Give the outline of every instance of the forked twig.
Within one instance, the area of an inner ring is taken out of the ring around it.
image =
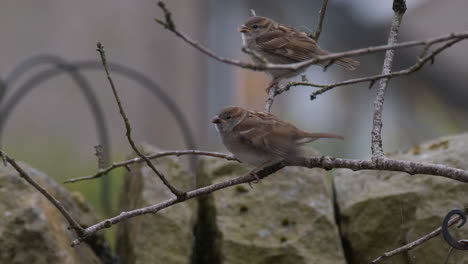
[[[138,156],[145,160],[147,164],[155,173],[161,180],[166,187],[178,198],[182,197],[186,194],[178,190],[170,184],[162,173],[152,164],[151,160],[141,153],[136,146],[131,136],[131,131],[132,131],[130,123],[127,117],[122,105],[117,91],[111,77],[108,69],[107,62],[103,45],[99,41],[97,44],[97,51],[99,52],[102,63],[108,80],[119,109],[119,112],[125,124],[126,132],[126,136],[129,143],[132,148]]]

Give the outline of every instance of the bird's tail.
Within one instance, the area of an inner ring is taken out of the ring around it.
[[[296,143],[301,144],[303,144],[311,142],[321,138],[333,138],[337,139],[344,140],[344,137],[340,135],[328,133],[317,133],[307,132],[307,136],[303,138]]]
[[[340,58],[333,62],[336,64],[346,69],[351,71],[356,69],[356,67],[360,65],[360,62],[354,59],[346,57],[342,58]]]

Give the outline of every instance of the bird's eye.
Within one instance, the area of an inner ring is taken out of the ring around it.
[[[226,117],[227,120],[231,119],[231,116],[229,115],[227,116]]]
[[[256,24],[252,26],[253,29],[257,29],[258,28],[258,24],[257,26]]]

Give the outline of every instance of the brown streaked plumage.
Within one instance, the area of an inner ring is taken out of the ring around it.
[[[314,40],[305,33],[294,28],[280,24],[271,19],[265,17],[255,16],[248,19],[239,29],[242,34],[244,45],[265,57],[269,62],[277,64],[284,64],[301,62],[322,55],[327,55],[329,52],[320,48]],[[295,76],[306,70],[299,71],[281,70],[269,70],[267,71],[273,78],[275,82],[283,78],[289,78]],[[334,63],[348,70],[354,70],[360,63],[352,58],[339,58]],[[319,62],[324,66],[328,62]],[[258,62],[256,58],[252,56],[253,59]]]
[[[287,122],[280,119],[270,113],[249,111],[240,107],[226,107],[212,120],[221,136],[223,143],[230,152],[243,162],[257,166],[273,161],[285,160],[291,162],[295,162],[302,157],[302,152],[300,147],[305,144],[321,138],[334,138],[343,139],[343,137],[338,135],[326,133],[313,133],[304,131]]]

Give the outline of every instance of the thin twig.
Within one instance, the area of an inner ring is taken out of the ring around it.
[[[215,152],[202,151],[196,150],[184,150],[180,151],[169,151],[161,152],[145,156],[149,159],[156,159],[161,157],[170,156],[196,155],[204,156],[208,156],[222,158],[227,160],[238,161],[234,156],[227,154]],[[137,157],[132,159],[113,163],[109,166],[107,168],[103,168],[93,175],[76,178],[70,179],[65,181],[64,183],[72,183],[85,180],[89,180],[99,178],[107,174],[114,169],[122,167],[126,167],[131,164],[145,162],[145,160],[140,157]]]
[[[384,100],[386,89],[390,78],[382,78],[379,82],[379,86],[376,98],[374,102],[374,106],[373,123],[371,141],[372,159],[377,159],[384,158],[381,133],[383,124],[382,123],[382,116]],[[390,30],[388,41],[388,45],[394,45],[396,44],[402,18],[406,10],[406,5],[405,0],[394,0],[393,3],[394,16]],[[386,51],[383,65],[382,74],[389,74],[392,67],[394,54],[394,50],[391,49]]]
[[[200,188],[187,192],[185,196],[179,199],[173,198],[167,200],[150,206],[121,213],[117,216],[102,221],[86,229],[85,234],[72,242],[73,246],[80,244],[84,238],[102,229],[111,227],[112,225],[137,216],[145,214],[153,214],[163,209],[186,200],[211,193],[212,192],[239,184],[252,182],[266,177],[281,169],[286,166],[300,166],[310,168],[322,168],[328,170],[335,168],[348,168],[354,171],[363,170],[398,171],[407,173],[411,175],[418,174],[425,174],[446,177],[457,181],[468,182],[468,171],[449,167],[444,165],[408,161],[398,160],[386,159],[379,163],[376,163],[369,160],[356,160],[336,158],[324,156],[320,157],[305,158],[295,163],[286,164],[285,162],[280,162],[256,169],[256,175],[248,174]]]
[[[254,57],[260,64],[267,64],[269,63],[268,59],[257,52],[245,46],[243,46],[241,50],[243,52]]]
[[[148,158],[139,151],[134,142],[131,136],[131,132],[132,130],[128,119],[122,105],[118,94],[108,69],[105,53],[103,45],[99,41],[97,44],[97,51],[99,52],[102,63],[106,73],[107,78],[109,82],[119,109],[119,112],[125,124],[126,132],[126,136],[130,145],[137,155],[146,161],[147,164],[155,173],[161,180],[166,187],[178,198],[182,197],[186,194],[178,190],[170,184],[162,173],[158,170],[156,168]]]
[[[20,176],[24,179],[38,191],[56,207],[69,223],[71,229],[75,231],[78,237],[81,237],[85,231],[71,215],[65,207],[63,207],[61,203],[56,199],[39,184],[31,178],[27,172],[21,168],[13,158],[11,158],[2,151],[0,149],[0,154],[8,163],[12,165],[14,169],[18,172]]]
[[[317,96],[322,94],[337,87],[353,84],[365,82],[370,82],[371,85],[374,82],[383,78],[392,78],[400,76],[408,75],[417,71],[421,69],[427,62],[432,60],[433,58],[444,50],[463,40],[461,39],[454,39],[447,42],[430,53],[429,54],[419,58],[416,63],[409,67],[405,69],[398,71],[393,72],[386,74],[382,74],[359,78],[356,78],[334,83],[326,84],[318,84],[307,82],[291,82],[277,90],[277,95],[281,94],[287,91],[292,87],[299,86],[308,86],[322,88],[310,94],[310,99],[312,100],[316,99]]]
[[[313,35],[310,35],[310,37],[314,39],[317,43],[321,32],[323,23],[325,16],[328,0],[322,0],[322,3],[321,8],[319,12],[319,18],[317,24],[316,29]]]
[[[204,54],[220,62],[231,65],[256,71],[275,70],[273,69],[282,70],[300,70],[314,64],[324,61],[346,57],[351,57],[365,54],[369,54],[394,49],[392,50],[417,46],[430,45],[443,42],[454,39],[468,39],[468,31],[459,32],[428,39],[403,42],[395,45],[382,45],[359,49],[343,52],[331,53],[327,55],[318,56],[312,59],[297,63],[287,64],[273,64],[269,63],[265,64],[260,64],[248,63],[232,59],[219,56],[204,46],[188,37],[187,35],[177,29],[171,30],[166,21],[156,18],[154,21],[163,26],[187,43]]]
[[[369,88],[371,88],[375,82],[383,78],[387,78],[390,79],[395,77],[408,75],[415,72],[420,70],[428,61],[432,61],[436,56],[444,50],[450,47],[456,43],[462,41],[462,39],[454,39],[445,43],[445,44],[431,52],[430,54],[424,57],[418,59],[416,63],[409,67],[403,70],[392,72],[387,74],[383,74],[366,77],[353,79],[328,85],[323,86],[323,88],[318,90],[314,92],[310,95],[310,99],[313,100],[319,95],[324,93],[336,87],[341,86],[369,81]]]
[[[439,227],[438,228],[418,239],[403,246],[393,250],[385,253],[372,261],[373,264],[378,263],[388,258],[401,253],[411,250],[420,245],[439,235],[441,233],[442,229],[443,228]],[[458,222],[461,218],[459,216],[452,218],[449,223],[449,226],[451,226]]]
[[[158,4],[159,8],[160,7],[164,14],[165,18],[165,25],[167,29],[172,31],[176,30],[175,25],[175,24],[172,19],[172,15],[166,7],[164,3],[165,2],[159,1]]]

